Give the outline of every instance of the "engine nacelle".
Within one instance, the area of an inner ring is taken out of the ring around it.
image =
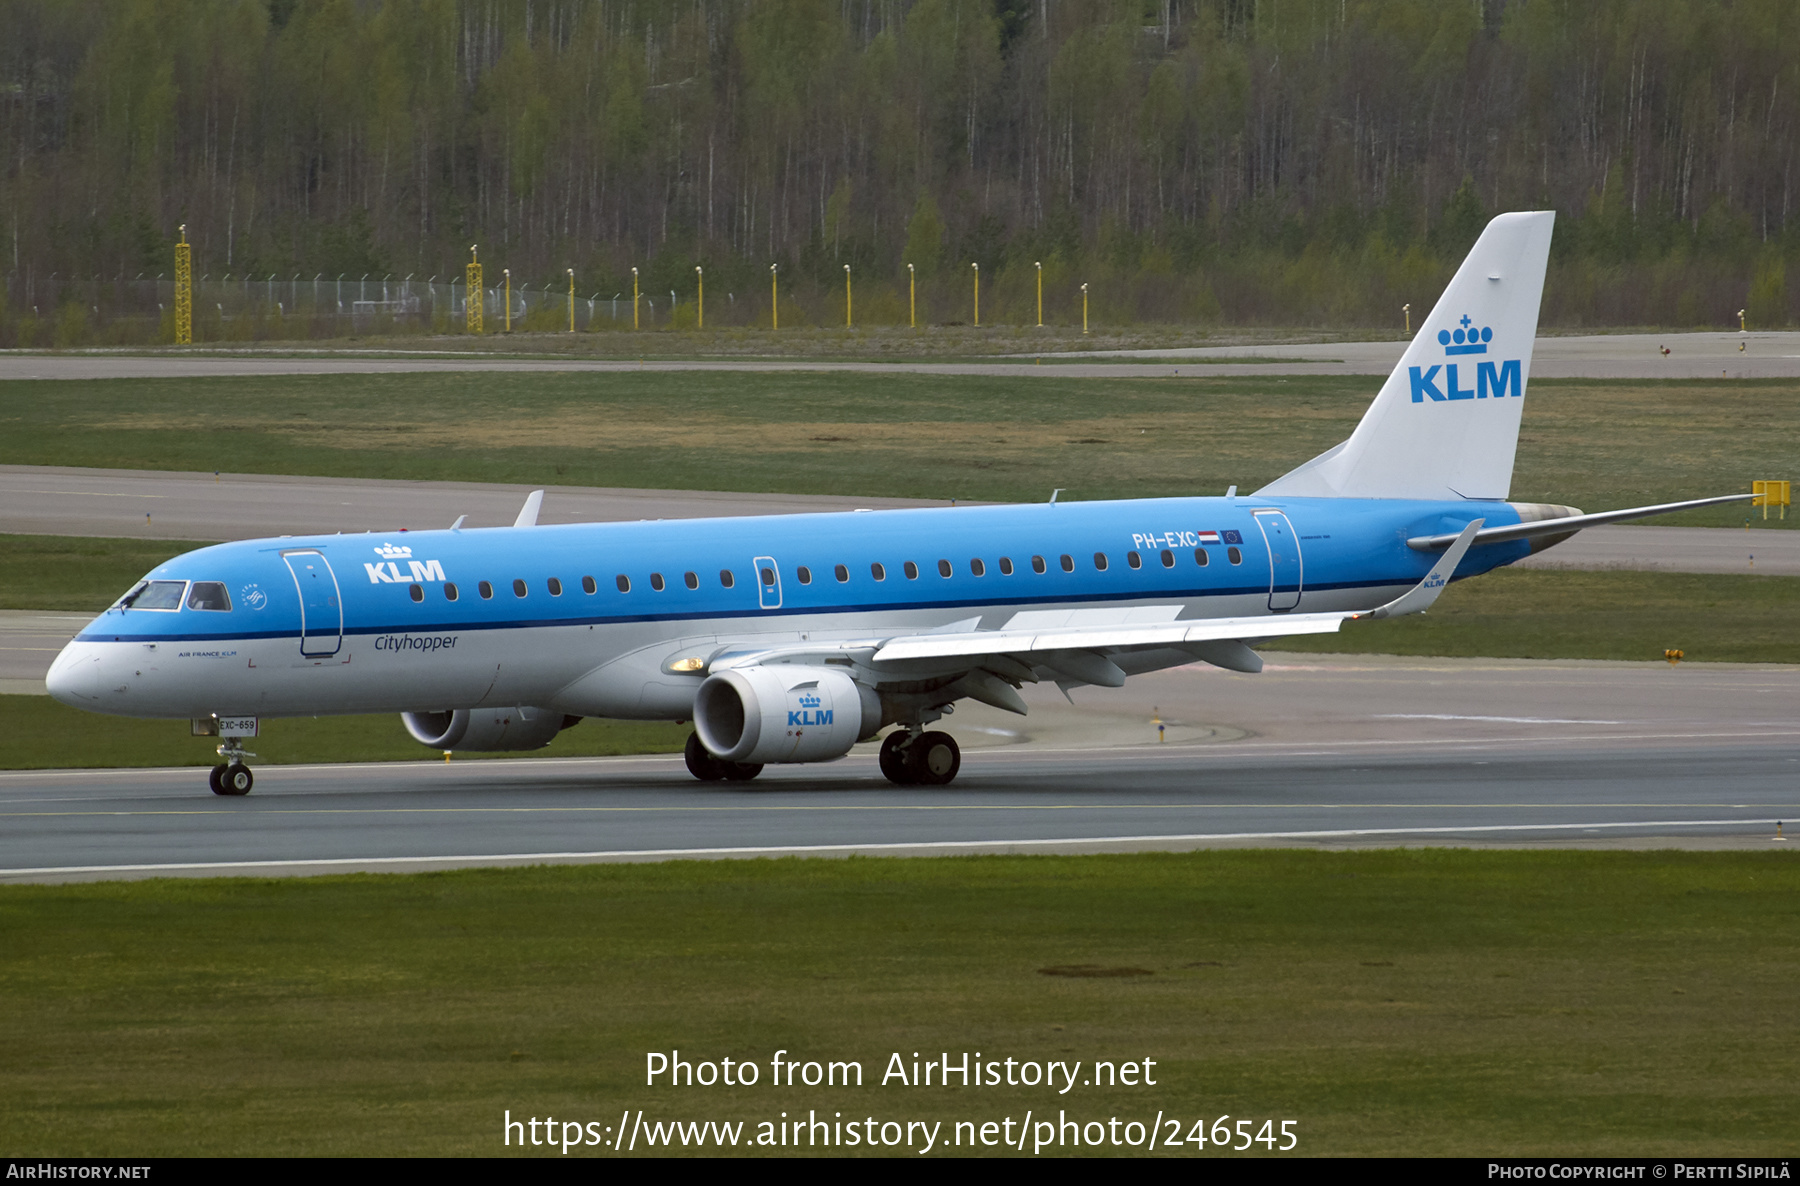
[[[521,706],[504,708],[402,713],[402,719],[409,734],[424,745],[441,750],[484,751],[513,751],[539,749],[546,745],[564,728],[580,719],[547,709]]]
[[[881,726],[881,706],[876,691],[856,682],[847,672],[827,668],[779,665],[755,665],[716,672],[701,684],[694,701],[694,725],[706,750],[724,760],[754,764],[826,761],[845,755],[854,743],[874,734]]]

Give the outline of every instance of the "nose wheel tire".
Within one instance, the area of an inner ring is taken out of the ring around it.
[[[254,777],[249,767],[239,763],[225,763],[214,767],[209,774],[209,785],[214,795],[227,796],[244,796],[250,792],[254,784]]]
[[[904,730],[897,730],[884,739],[879,754],[880,767],[884,776],[897,785],[924,785],[937,786],[949,784],[960,770],[960,749],[952,736],[941,732],[926,732],[914,739]]]

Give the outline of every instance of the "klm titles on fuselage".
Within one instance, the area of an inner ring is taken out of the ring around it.
[[[1462,387],[1458,363],[1445,363],[1424,368],[1412,365],[1408,368],[1412,403],[1416,403],[1512,397],[1523,397],[1522,360],[1514,359],[1498,362],[1484,361],[1476,364],[1475,382],[1472,387]],[[1492,327],[1475,328],[1466,313],[1455,330],[1439,330],[1437,337],[1447,356],[1486,355],[1493,338]],[[1443,385],[1439,386],[1440,371]]]
[[[420,561],[411,559],[411,547],[385,544],[373,549],[384,560],[373,563],[364,562],[364,567],[371,583],[443,582],[447,579],[439,560]],[[406,561],[409,571],[403,574],[397,565],[401,559]]]

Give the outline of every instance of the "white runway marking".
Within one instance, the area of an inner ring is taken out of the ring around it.
[[[1618,725],[1631,723],[1617,720],[1549,718],[1485,715],[1434,714],[1395,714],[1378,714],[1375,719],[1412,720],[1478,721],[1511,723],[1546,724]]]
[[[382,865],[475,864],[558,861],[670,860],[739,857],[872,853],[894,851],[944,851],[1135,844],[1204,843],[1243,841],[1352,839],[1379,836],[1438,836],[1538,832],[1587,832],[1607,829],[1774,826],[1777,819],[1727,819],[1628,821],[1568,824],[1479,825],[1458,827],[1380,828],[1095,837],[799,845],[424,856],[368,857],[46,867],[0,870],[0,878],[72,875],[282,869],[350,868]]]

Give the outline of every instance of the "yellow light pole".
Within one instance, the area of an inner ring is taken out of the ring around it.
[[[697,278],[697,329],[704,330],[704,295],[703,272],[702,267],[697,265],[695,269]]]
[[[1405,321],[1405,333],[1410,337],[1410,302],[1403,305],[1403,313]]]
[[[181,238],[175,249],[174,333],[176,345],[192,345],[192,299],[191,248],[185,238],[185,224],[180,225]]]
[[[850,328],[852,324],[852,305],[851,272],[850,265],[846,264],[842,267],[845,274],[846,296],[846,328]]]
[[[512,317],[510,298],[510,269],[503,269],[505,309],[504,332],[510,334]]]
[[[1042,287],[1042,265],[1040,261],[1035,262],[1037,287],[1037,327],[1043,328]]]
[[[568,298],[569,332],[575,333],[575,304],[574,275],[571,267],[567,270],[568,280]]]
[[[973,323],[975,327],[979,327],[980,323],[979,316],[979,262],[972,263],[974,283]]]
[[[1746,316],[1746,309],[1739,309],[1738,314],[1740,321],[1740,333],[1747,333]]]
[[[916,329],[916,272],[913,264],[908,262],[909,280],[909,327]]]
[[[778,264],[772,263],[770,267],[771,279],[771,301],[772,331],[778,331],[779,326],[778,315]]]
[[[1084,335],[1088,334],[1088,284],[1084,282],[1081,286],[1082,300],[1082,323],[1083,327],[1082,331]]]
[[[633,280],[633,297],[632,306],[634,331],[639,329],[639,277],[638,268],[634,267],[631,269]]]
[[[478,261],[477,246],[471,245],[471,260],[466,267],[465,300],[465,327],[468,333],[479,334],[484,333],[484,301],[485,295],[482,266]]]

